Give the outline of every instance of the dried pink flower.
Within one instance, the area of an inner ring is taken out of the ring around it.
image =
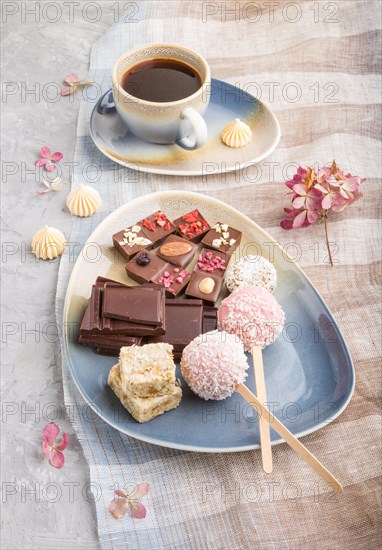
[[[42,157],[36,160],[35,165],[39,167],[44,167],[45,171],[52,172],[57,168],[54,164],[59,162],[63,158],[63,154],[59,152],[52,153],[48,147],[42,147],[40,152]]]
[[[285,181],[285,185],[291,190],[292,198],[292,209],[284,207],[285,217],[280,224],[283,229],[288,230],[298,227],[307,227],[321,220],[325,222],[325,230],[326,240],[331,266],[333,262],[328,239],[328,211],[339,212],[363,196],[358,189],[365,180],[350,174],[346,174],[337,167],[335,160],[330,167],[325,167],[317,170],[313,167],[299,167],[292,180]]]
[[[130,516],[135,519],[144,519],[146,516],[146,507],[138,500],[147,495],[149,491],[149,483],[141,483],[136,485],[131,494],[127,494],[119,490],[115,490],[115,496],[111,502],[109,508],[109,510],[116,519],[120,519],[129,512]]]
[[[63,80],[65,85],[61,90],[61,96],[66,96],[74,93],[78,87],[82,87],[88,85],[93,84],[93,81],[85,80],[80,80],[78,76],[74,73],[70,73],[65,76]]]
[[[43,441],[42,445],[45,456],[49,459],[50,464],[56,468],[62,468],[65,462],[65,458],[62,452],[68,445],[69,439],[67,433],[63,433],[61,438],[58,437],[61,431],[59,427],[53,422],[46,425],[43,430]]]

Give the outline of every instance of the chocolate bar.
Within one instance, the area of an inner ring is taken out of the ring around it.
[[[210,226],[198,210],[195,210],[178,218],[173,222],[176,227],[178,232],[182,237],[195,243],[201,242],[200,241],[210,228]]]
[[[147,287],[123,287],[114,285],[111,283],[106,283],[103,290],[103,302],[102,311],[103,317],[122,320],[132,323],[138,323],[144,325],[158,326],[162,327],[164,323],[165,292],[163,288]]]
[[[130,260],[133,256],[141,250],[147,248],[152,248],[153,244],[152,240],[150,239],[142,229],[140,225],[137,224],[133,226],[115,233],[112,237],[114,247],[126,260]]]
[[[240,231],[224,223],[217,223],[202,239],[202,244],[209,248],[215,249],[230,255],[233,254],[240,243],[242,235]]]
[[[178,267],[185,267],[191,262],[195,254],[197,248],[195,244],[175,235],[171,235],[164,240],[156,254],[165,261],[170,263]]]
[[[223,279],[220,277],[211,273],[205,273],[201,271],[194,271],[189,284],[186,290],[186,296],[188,297],[200,299],[208,305],[214,305],[218,298],[222,287]]]
[[[125,265],[125,269],[129,277],[140,283],[150,282],[156,278],[158,274],[165,270],[168,267],[170,267],[168,263],[163,260],[156,255],[146,251],[139,253]]]
[[[166,215],[162,211],[158,211],[140,221],[137,225],[141,226],[142,230],[149,239],[156,245],[161,241],[167,236],[176,231],[176,227],[172,224]]]
[[[227,266],[230,260],[230,256],[222,252],[209,249],[203,248],[200,253],[198,257],[198,261],[195,267],[195,271],[202,271],[206,273],[212,273],[218,276],[223,277]]]

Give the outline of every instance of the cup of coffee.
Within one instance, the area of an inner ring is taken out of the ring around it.
[[[211,77],[208,64],[199,54],[183,46],[171,44],[149,44],[134,49],[122,55],[116,62],[113,69],[112,80],[114,99],[118,113],[131,133],[146,141],[159,144],[176,144],[185,149],[197,149],[205,143],[207,138],[207,127],[203,116],[208,106]]]

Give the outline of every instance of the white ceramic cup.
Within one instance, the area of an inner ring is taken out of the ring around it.
[[[175,143],[185,149],[196,149],[204,145],[207,139],[207,127],[202,115],[204,114],[208,106],[211,77],[209,67],[205,59],[192,50],[182,46],[173,44],[149,44],[131,50],[122,55],[115,63],[112,75],[112,81],[114,100],[118,113],[129,130],[138,137],[149,142],[161,144],[171,144]],[[193,94],[177,101],[165,102],[153,102],[137,98],[125,91],[121,86],[121,80],[126,71],[144,61],[160,58],[180,61],[192,67],[200,75],[202,86]]]

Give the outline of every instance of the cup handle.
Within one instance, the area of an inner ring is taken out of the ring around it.
[[[207,127],[205,122],[203,118],[196,110],[191,107],[187,107],[181,114],[181,119],[187,119],[191,124],[193,128],[194,138],[193,140],[187,137],[182,138],[176,141],[177,145],[185,149],[190,150],[194,150],[203,146],[207,140],[208,134]]]

